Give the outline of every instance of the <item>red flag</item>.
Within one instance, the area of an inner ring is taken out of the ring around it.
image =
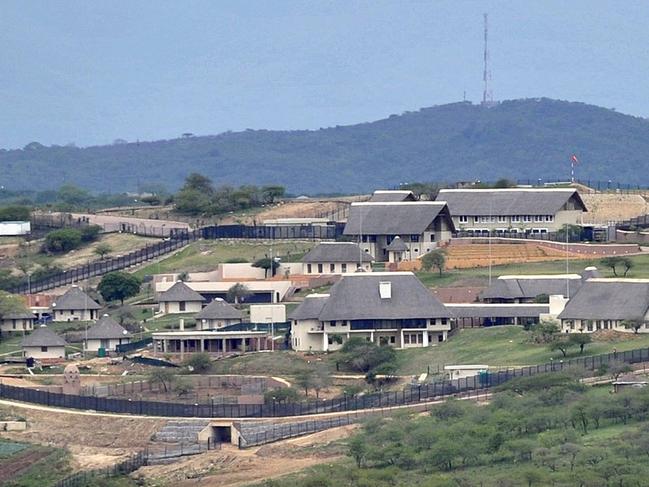
[[[579,164],[580,161],[578,160],[577,156],[573,154],[572,156],[571,154],[571,159],[572,163],[577,164]]]

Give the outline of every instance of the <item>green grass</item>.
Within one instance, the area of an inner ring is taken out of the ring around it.
[[[417,276],[426,286],[431,287],[449,286],[469,279],[475,285],[479,284],[488,285],[489,268],[485,267],[477,268],[446,270],[440,278],[439,272],[418,272]],[[521,263],[492,266],[492,275],[495,279],[499,275],[517,274],[554,274],[567,272],[565,260],[557,260],[532,263]],[[603,277],[614,277],[613,272],[601,264],[599,259],[569,260],[569,273],[579,273],[587,266],[597,266]],[[638,255],[629,257],[635,265],[628,273],[627,278],[649,278],[649,255]]]
[[[22,334],[15,334],[10,336],[4,333],[0,342],[0,354],[6,354],[12,352],[21,351]]]
[[[295,352],[289,351],[278,351],[273,353],[257,353],[221,360],[214,362],[213,374],[238,374],[291,376],[306,368],[313,367],[317,364],[322,363],[331,368],[332,362],[328,360],[318,360],[322,357],[315,355],[308,360],[305,360]]]
[[[157,318],[151,319],[147,319],[147,322],[143,325],[150,331],[179,331],[179,319],[185,319],[185,326],[189,325],[193,326],[195,322],[194,317],[195,313],[185,313],[183,314],[167,314]]]
[[[551,352],[546,345],[532,343],[529,339],[531,333],[518,326],[499,326],[486,328],[464,329],[459,331],[447,341],[434,347],[403,350],[397,352],[400,374],[406,375],[426,372],[428,365],[432,370],[443,369],[443,365],[460,364],[485,364],[493,367],[501,366],[533,365],[564,359],[560,351]],[[586,346],[584,355],[593,355],[612,352],[614,348],[618,351],[649,347],[649,335],[645,334],[634,335],[629,334],[627,339],[603,342],[594,342]],[[570,349],[567,358],[580,356],[577,349]]]
[[[7,485],[14,487],[40,487],[54,484],[56,481],[60,480],[70,473],[70,465],[69,467],[70,455],[66,450],[56,449],[50,447],[36,446],[32,448],[35,448],[52,452],[47,456],[31,465],[29,469],[24,472],[20,475],[11,479]],[[5,461],[12,461],[10,459]]]
[[[232,259],[244,259],[250,263],[269,254],[271,246],[267,243],[244,241],[235,242],[216,240],[201,241],[192,243],[177,253],[156,263],[145,266],[135,273],[138,277],[159,273],[208,271],[216,269],[217,264],[226,262]],[[308,250],[314,246],[313,242],[294,241],[274,243],[272,247],[273,255],[282,257],[283,260],[288,262],[297,261]]]

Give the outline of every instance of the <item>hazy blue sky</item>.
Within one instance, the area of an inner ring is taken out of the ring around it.
[[[649,1],[425,1],[242,1],[107,1],[5,0],[0,3],[0,147],[15,148],[30,142],[87,145],[110,143],[117,138],[146,140],[175,137],[184,132],[207,134],[250,128],[288,129],[313,128],[375,120],[394,113],[461,100],[465,91],[468,100],[479,101],[482,91],[482,13],[489,12],[494,99],[504,99],[543,96],[595,104],[644,117],[649,116]]]

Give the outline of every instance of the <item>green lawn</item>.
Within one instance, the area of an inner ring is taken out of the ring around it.
[[[243,241],[200,240],[189,245],[177,253],[156,263],[148,265],[138,270],[135,274],[140,277],[157,273],[174,272],[193,272],[214,270],[218,264],[234,259],[242,259],[248,262],[253,262],[270,253],[271,244],[266,243]],[[305,252],[314,246],[314,242],[297,241],[293,242],[279,242],[272,245],[273,256],[279,256],[286,262],[298,261]]]
[[[323,355],[314,355],[306,360],[296,353],[291,351],[279,351],[273,353],[269,352],[257,353],[221,360],[214,362],[213,374],[240,374],[289,376],[294,375],[299,371],[308,368],[313,367],[317,364],[323,363],[327,366],[333,368],[332,361],[323,358]]]
[[[438,272],[418,272],[417,275],[424,284],[429,287],[451,286],[462,281],[470,281],[473,285],[484,284],[488,283],[489,270],[486,266],[477,268],[446,270],[440,278]],[[516,274],[554,274],[567,272],[565,260],[557,260],[533,263],[523,263],[492,266],[492,276],[495,278],[501,275]],[[614,277],[612,271],[601,264],[599,259],[569,260],[569,273],[579,273],[586,267],[595,265],[604,277]],[[634,278],[649,278],[649,255],[629,256],[635,266],[628,273],[627,277]]]
[[[399,373],[404,375],[425,373],[429,365],[432,370],[443,369],[443,365],[460,364],[485,364],[493,367],[500,366],[532,365],[546,363],[551,359],[558,360],[564,359],[560,351],[552,352],[546,346],[533,343],[529,340],[530,333],[517,326],[501,326],[495,327],[468,329],[461,330],[447,341],[434,347],[403,350],[398,351]],[[587,345],[584,354],[591,355],[612,352],[614,348],[618,351],[649,347],[649,334],[629,335],[627,339],[617,341],[597,342]],[[570,349],[567,358],[579,356],[578,349]]]
[[[194,318],[195,313],[184,313],[182,314],[167,314],[157,318],[149,318],[143,325],[150,331],[179,331],[179,320],[184,319],[185,325],[193,329],[195,322]]]

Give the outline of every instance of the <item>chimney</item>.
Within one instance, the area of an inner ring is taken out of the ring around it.
[[[182,331],[184,330],[184,318],[181,318],[179,321],[179,330]]]
[[[391,282],[389,281],[380,281],[379,284],[379,290],[380,298],[383,299],[390,299],[391,297]]]

